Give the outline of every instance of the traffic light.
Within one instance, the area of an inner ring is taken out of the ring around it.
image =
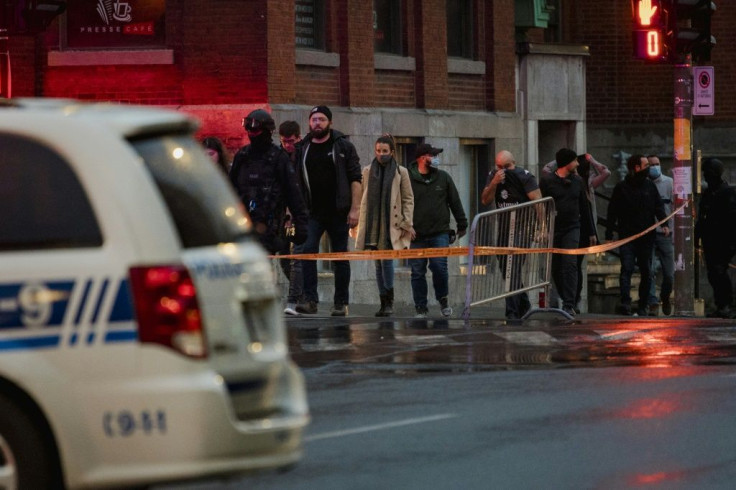
[[[633,35],[634,57],[640,59],[655,62],[668,62],[671,56],[670,51],[671,45],[667,42],[668,28],[668,13],[664,6],[664,0],[632,0],[634,23]]]
[[[634,24],[633,33],[634,57],[654,62],[676,63],[681,61],[682,56],[691,54],[694,62],[709,61],[711,49],[717,43],[711,33],[711,17],[716,8],[715,3],[709,0],[632,0]]]
[[[670,25],[676,45],[677,52],[681,54],[691,53],[693,62],[709,61],[712,47],[716,44],[716,40],[711,34],[711,17],[716,8],[715,3],[709,0],[672,0],[673,8],[673,14],[670,20]]]

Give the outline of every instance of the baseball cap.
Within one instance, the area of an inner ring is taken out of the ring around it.
[[[434,148],[429,144],[423,143],[418,145],[416,150],[415,157],[417,158],[424,155],[429,154],[435,156],[443,152],[443,149],[439,148]]]

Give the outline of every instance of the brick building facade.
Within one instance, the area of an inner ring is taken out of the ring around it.
[[[673,65],[653,64],[634,59],[631,32],[633,22],[630,2],[610,0],[598,2],[570,0],[563,3],[563,38],[569,42],[587,44],[591,49],[586,71],[587,131],[588,142],[603,155],[608,156],[621,149],[630,153],[636,151],[657,151],[671,157],[673,145],[672,126],[674,98]],[[736,162],[736,106],[733,102],[736,73],[736,34],[730,27],[736,20],[736,2],[715,1],[717,9],[712,17],[711,31],[718,41],[712,52],[711,61],[702,63],[715,67],[715,115],[693,117],[694,146],[703,150],[704,155],[719,155],[734,166]]]

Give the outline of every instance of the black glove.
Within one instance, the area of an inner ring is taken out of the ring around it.
[[[464,229],[458,229],[457,235],[459,239],[466,235],[467,231],[467,228],[462,228]]]
[[[300,227],[295,227],[295,230],[293,234],[290,239],[295,245],[300,245],[306,242],[307,238],[307,230]]]

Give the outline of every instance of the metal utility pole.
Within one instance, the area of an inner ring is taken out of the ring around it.
[[[674,183],[673,196],[674,200],[673,209],[677,209],[687,202],[687,206],[674,216],[675,288],[674,314],[678,316],[694,316],[694,226],[695,208],[693,200],[693,164],[692,125],[693,85],[691,58],[689,54],[683,57],[683,62],[675,65],[674,72],[674,136],[673,169]]]

